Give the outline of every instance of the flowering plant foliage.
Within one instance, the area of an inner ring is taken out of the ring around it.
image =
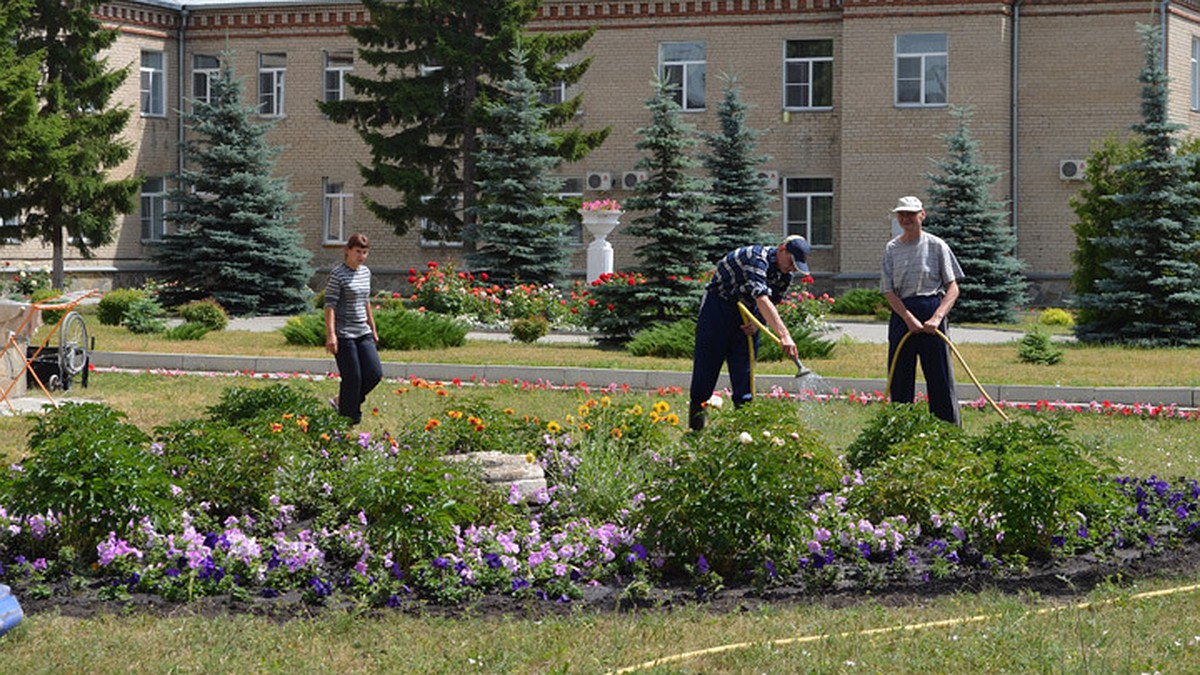
[[[599,200],[587,201],[583,202],[581,209],[584,211],[621,211],[620,203],[610,198],[606,198]]]

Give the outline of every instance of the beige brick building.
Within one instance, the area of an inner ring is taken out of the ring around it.
[[[1106,135],[1125,135],[1141,113],[1137,76],[1144,63],[1137,23],[1164,25],[1173,119],[1194,128],[1200,117],[1200,3],[1083,0],[706,0],[659,2],[545,0],[531,31],[598,29],[579,57],[593,56],[593,65],[578,87],[585,97],[580,123],[589,128],[613,127],[608,141],[585,161],[561,170],[588,197],[628,197],[624,184],[638,159],[636,129],[649,122],[644,106],[656,70],[665,68],[683,76],[687,121],[702,130],[714,130],[724,74],[735,74],[751,110],[748,123],[764,132],[759,149],[773,158],[764,168],[776,203],[775,231],[804,233],[814,243],[813,274],[826,289],[875,284],[882,248],[892,231],[889,209],[901,194],[925,195],[933,160],[945,156],[942,136],[954,128],[949,105],[970,105],[982,161],[1003,173],[993,195],[1012,204],[1020,256],[1043,304],[1059,301],[1071,271],[1073,214],[1067,202],[1083,185],[1066,174]],[[336,94],[341,70],[362,67],[345,27],[369,20],[357,2],[282,0],[118,0],[101,7],[101,19],[121,32],[109,64],[131,69],[118,99],[136,111],[127,133],[137,152],[118,172],[147,178],[141,209],[120,221],[117,240],[92,260],[67,259],[67,271],[82,285],[128,284],[154,273],[148,252],[162,233],[164,177],[179,169],[180,109],[203,91],[204,81],[222,50],[232,51],[247,102],[277,124],[268,139],[282,148],[277,167],[299,196],[299,226],[322,271],[338,260],[343,236],[361,229],[373,238],[372,268],[385,285],[398,286],[409,270],[431,260],[459,262],[462,247],[422,241],[416,226],[403,238],[372,218],[359,200],[364,190],[356,166],[369,157],[353,130],[322,118],[315,102]],[[0,253],[5,260],[43,264],[50,252],[38,244],[8,245]],[[618,268],[634,265],[632,242],[618,231],[612,238]],[[583,274],[586,244],[579,243],[572,268]]]

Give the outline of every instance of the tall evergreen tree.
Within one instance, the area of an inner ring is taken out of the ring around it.
[[[35,0],[15,44],[19,58],[37,55],[43,60],[38,93],[42,126],[37,142],[40,148],[38,158],[21,177],[15,204],[23,213],[22,238],[40,238],[52,246],[52,283],[55,288],[63,287],[65,245],[70,242],[84,257],[91,257],[95,248],[111,243],[117,215],[132,211],[141,181],[137,176],[109,181],[108,172],[130,157],[132,146],[119,138],[131,114],[127,108],[110,106],[110,98],[127,76],[127,69],[110,70],[101,53],[113,44],[117,31],[103,29],[93,14],[102,0]]]
[[[41,59],[40,54],[18,55],[15,44],[21,26],[28,16],[32,0],[15,0],[0,7],[0,128],[3,132],[0,136],[0,218],[7,219],[20,216],[20,206],[17,197],[23,178],[31,174],[40,158],[40,149],[37,143],[43,122],[38,116],[38,87]],[[5,234],[21,236],[18,232]]]
[[[359,55],[373,69],[373,76],[347,76],[354,97],[320,104],[322,111],[335,121],[351,124],[371,149],[371,164],[359,168],[368,187],[389,187],[400,199],[395,205],[364,195],[367,209],[402,235],[422,217],[436,232],[430,236],[452,241],[461,237],[463,225],[474,217],[477,186],[476,163],[481,117],[481,101],[500,96],[494,85],[512,75],[507,55],[520,38],[523,28],[536,14],[541,0],[362,0],[371,17],[370,24],[348,28],[360,46]],[[592,31],[565,33],[538,33],[522,39],[529,54],[528,75],[544,89],[556,82],[575,83],[591,63],[585,59],[563,69],[557,66],[586,43]],[[603,141],[609,132],[562,128],[554,134],[558,153],[567,160],[578,160]],[[581,102],[578,95],[552,107],[549,117],[551,127],[570,123]]]
[[[565,208],[553,195],[561,190],[562,181],[548,175],[562,162],[554,153],[554,143],[545,127],[547,108],[539,102],[538,86],[528,76],[523,62],[527,54],[515,47],[510,56],[514,75],[500,85],[505,97],[486,106],[488,126],[495,131],[481,135],[481,149],[478,159],[479,190],[475,221],[463,232],[466,238],[477,243],[477,249],[466,257],[473,270],[487,272],[494,282],[509,284],[517,282],[551,283],[560,277],[569,252],[566,242]]]
[[[638,269],[647,279],[646,296],[639,304],[647,320],[666,321],[693,315],[698,305],[697,285],[690,281],[712,268],[706,254],[714,248],[715,238],[705,212],[709,202],[707,181],[693,172],[701,164],[690,155],[698,143],[695,128],[683,121],[679,105],[672,95],[673,85],[659,77],[654,84],[656,94],[645,102],[651,116],[650,125],[636,130],[641,139],[634,146],[645,153],[634,166],[647,172],[647,179],[638,183],[631,198],[626,200],[624,209],[640,213],[625,229],[626,233],[639,237],[642,241],[634,251],[640,265]]]
[[[1142,121],[1130,127],[1139,136],[1140,155],[1121,168],[1132,173],[1129,190],[1113,195],[1113,200],[1128,212],[1116,222],[1111,234],[1094,237],[1098,246],[1112,254],[1105,264],[1105,276],[1095,281],[1095,291],[1078,297],[1078,304],[1088,312],[1089,322],[1076,324],[1076,336],[1088,342],[1118,342],[1143,345],[1200,345],[1200,186],[1192,177],[1194,157],[1175,152],[1179,144],[1176,134],[1184,125],[1168,121],[1168,79],[1162,65],[1158,28],[1140,25],[1147,61],[1138,78],[1142,84]]]
[[[162,296],[169,305],[211,296],[232,314],[293,314],[306,309],[307,284],[311,276],[311,253],[304,248],[301,234],[291,226],[297,221],[292,214],[294,196],[287,191],[287,180],[271,176],[277,149],[269,146],[264,138],[272,125],[254,122],[256,111],[243,105],[241,83],[235,79],[228,54],[223,57],[219,75],[211,84],[209,102],[196,101],[184,118],[192,134],[184,147],[188,168],[175,178],[179,181],[168,199],[179,208],[164,217],[177,225],[177,232],[167,235],[155,255],[167,283]]]
[[[958,123],[955,131],[944,136],[949,156],[935,164],[941,173],[926,175],[930,181],[928,215],[924,228],[947,241],[961,264],[965,277],[959,284],[960,295],[954,309],[955,320],[961,322],[1004,323],[1013,320],[1016,308],[1026,300],[1029,285],[1023,274],[1023,265],[1014,255],[1016,237],[1006,223],[1005,204],[991,199],[990,188],[999,178],[993,167],[980,164],[977,158],[978,143],[970,135],[971,110],[952,106],[951,113]]]
[[[707,252],[707,260],[714,263],[727,253],[741,246],[770,243],[773,238],[764,229],[773,214],[768,206],[772,199],[759,176],[759,168],[769,160],[768,156],[756,154],[757,140],[762,133],[746,125],[747,105],[742,101],[735,77],[726,75],[722,102],[716,109],[721,131],[704,135],[709,151],[700,158],[711,179],[712,210],[707,215],[714,227],[715,247]]]

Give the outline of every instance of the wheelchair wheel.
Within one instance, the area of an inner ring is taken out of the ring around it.
[[[83,371],[87,364],[89,355],[88,335],[84,319],[78,312],[72,311],[66,315],[60,327],[59,334],[59,348],[58,352],[60,369],[67,377],[78,374]]]

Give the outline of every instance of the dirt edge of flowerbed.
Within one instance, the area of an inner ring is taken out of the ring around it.
[[[49,614],[78,619],[139,614],[168,618],[179,617],[217,618],[240,615],[262,616],[280,622],[318,617],[338,612],[356,613],[364,617],[381,617],[399,611],[411,616],[435,616],[468,620],[540,618],[585,612],[668,611],[692,606],[716,613],[751,611],[766,606],[781,606],[818,603],[834,609],[869,601],[885,606],[912,606],[943,595],[996,591],[1008,594],[1027,594],[1066,600],[1083,596],[1106,582],[1122,586],[1141,580],[1195,577],[1200,573],[1200,543],[1188,541],[1168,550],[1148,552],[1138,551],[1101,559],[1086,555],[1039,565],[1031,563],[1023,574],[961,569],[944,579],[915,579],[871,585],[856,579],[856,568],[848,565],[840,572],[843,581],[828,588],[816,589],[780,582],[761,590],[749,585],[729,586],[711,593],[690,585],[666,585],[653,587],[631,600],[623,585],[607,584],[583,587],[583,598],[571,600],[491,594],[460,605],[437,605],[415,597],[406,597],[393,608],[365,608],[336,594],[320,604],[309,604],[297,590],[271,598],[238,599],[226,594],[204,597],[187,602],[173,602],[151,594],[132,594],[125,600],[104,599],[100,583],[70,592],[62,581],[49,598],[25,597],[21,583],[14,584],[13,591],[27,617]]]

